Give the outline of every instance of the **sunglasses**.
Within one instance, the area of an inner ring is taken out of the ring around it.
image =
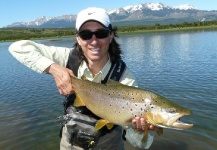
[[[85,30],[78,32],[78,35],[82,38],[80,39],[86,40],[90,40],[94,34],[96,37],[96,38],[101,39],[103,39],[109,36],[110,32],[110,30],[106,29],[98,29],[97,31],[93,32],[92,32],[89,30]]]

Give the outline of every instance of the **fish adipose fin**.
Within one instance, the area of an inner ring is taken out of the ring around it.
[[[106,120],[102,119],[101,119],[97,121],[96,124],[95,129],[98,130],[105,126],[107,126],[107,127],[109,130],[115,125]]]
[[[74,105],[75,107],[86,106],[84,102],[83,102],[79,96],[80,95],[76,95],[76,99],[74,101]]]

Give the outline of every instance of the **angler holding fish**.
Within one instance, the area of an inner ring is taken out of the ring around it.
[[[113,27],[111,23],[108,15],[104,9],[98,8],[88,8],[78,13],[75,26],[76,30],[76,42],[73,48],[69,48],[48,46],[31,41],[25,40],[15,42],[8,49],[14,57],[22,63],[33,70],[40,73],[47,73],[53,75],[60,94],[67,96],[64,106],[65,110],[65,118],[62,129],[60,133],[61,137],[60,150],[85,149],[125,150],[124,141],[125,137],[123,127],[129,126],[126,130],[126,139],[136,147],[149,149],[153,141],[153,133],[148,132],[148,129],[153,129],[154,127],[182,129],[191,127],[192,125],[181,122],[177,120],[184,115],[190,114],[190,111],[177,105],[154,93],[137,88],[137,84],[134,77],[122,59],[120,45],[116,42],[117,32],[117,28]],[[141,133],[136,131],[140,131],[145,132],[141,139],[135,138]],[[161,130],[156,130],[159,134]]]

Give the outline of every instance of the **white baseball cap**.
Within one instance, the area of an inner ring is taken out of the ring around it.
[[[106,27],[109,27],[110,23],[110,20],[108,15],[105,9],[93,7],[92,7],[85,9],[79,12],[76,19],[76,30],[79,31],[80,27],[86,22],[92,20],[96,21],[100,23]]]

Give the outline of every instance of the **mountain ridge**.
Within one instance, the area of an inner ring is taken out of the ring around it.
[[[163,24],[171,24],[187,22],[204,21],[217,20],[217,10],[209,11],[205,10],[201,10],[194,6],[189,4],[181,4],[183,5],[173,7],[165,5],[162,3],[143,3],[145,4],[140,4],[122,7],[123,8],[118,8],[112,9],[107,11],[110,17],[111,21],[114,25],[123,25],[121,26],[130,25],[140,25]],[[31,21],[21,22],[16,22],[6,26],[5,28],[23,27],[24,28],[55,28],[74,27],[77,14],[72,15],[68,14],[69,15],[63,15],[55,17],[49,17],[43,16]]]

